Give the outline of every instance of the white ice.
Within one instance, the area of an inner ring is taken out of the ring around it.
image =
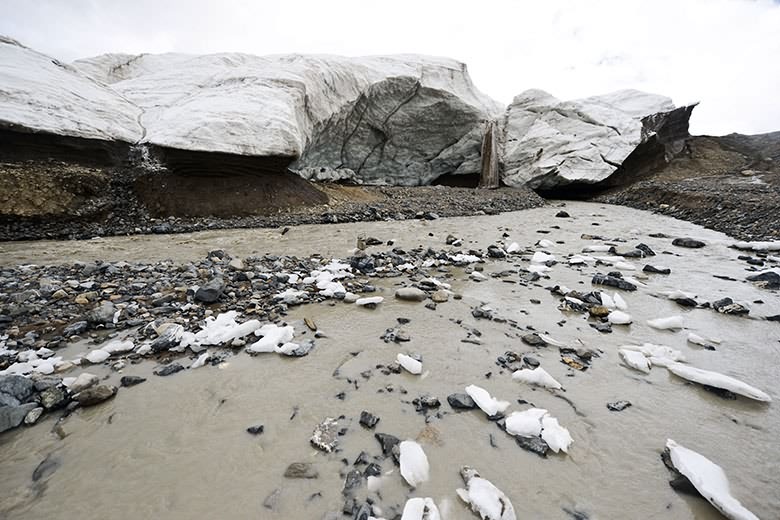
[[[440,512],[432,499],[427,497],[425,498],[415,497],[407,500],[403,510],[401,520],[441,520]]]
[[[110,354],[117,353],[123,353],[131,351],[134,349],[134,344],[132,340],[127,340],[123,341],[115,340],[100,348]]]
[[[669,371],[681,378],[704,385],[724,389],[729,391],[758,401],[771,402],[772,400],[770,396],[764,392],[735,378],[711,371],[700,369],[679,363],[672,363],[667,366]]]
[[[291,341],[294,336],[294,328],[291,326],[280,327],[274,324],[267,324],[255,331],[255,335],[263,336],[262,338],[249,346],[247,350],[251,352],[258,353],[274,352],[277,346]]]
[[[538,251],[533,254],[531,261],[533,263],[545,263],[549,261],[553,261],[557,260],[555,256],[541,251]]]
[[[618,350],[620,355],[628,366],[642,372],[646,373],[650,373],[650,364],[647,358],[642,353],[635,350],[631,350],[626,348],[622,348]]]
[[[95,349],[86,354],[84,357],[86,359],[91,363],[98,364],[103,362],[110,357],[110,353],[100,349]]]
[[[549,415],[545,415],[542,419],[542,428],[541,437],[554,452],[558,453],[559,451],[568,452],[568,447],[572,444],[573,440],[568,430],[560,425],[557,419]]]
[[[619,310],[615,310],[610,312],[608,316],[608,320],[611,324],[622,325],[627,325],[632,323],[632,319],[629,314]]]
[[[383,302],[384,298],[380,296],[370,297],[360,298],[356,300],[355,305],[360,306],[365,306],[376,305]]]
[[[780,241],[756,241],[752,242],[740,241],[733,244],[735,248],[739,249],[757,251],[780,251]]]
[[[513,506],[506,495],[489,481],[479,476],[472,476],[468,482],[466,489],[458,489],[457,494],[463,501],[470,505],[472,510],[476,513],[484,520],[517,520]]]
[[[400,463],[400,472],[402,476],[411,487],[415,487],[429,479],[429,473],[430,469],[428,459],[422,448],[417,442],[411,440],[401,441],[399,446],[400,450],[399,465]]]
[[[535,437],[541,435],[542,429],[542,418],[548,413],[546,409],[532,408],[527,410],[517,412],[513,412],[506,418],[505,423],[507,432],[513,435],[517,435],[529,437]]]
[[[613,294],[613,298],[616,308],[620,310],[624,311],[628,309],[628,305],[627,304],[621,295],[616,292]]]
[[[678,316],[674,316],[663,318],[652,319],[647,321],[647,325],[653,328],[661,330],[681,330],[684,326],[684,321],[682,316],[676,315]]]
[[[636,270],[636,266],[632,264],[625,262],[616,262],[614,265],[615,268],[619,270],[634,271]]]
[[[402,353],[398,353],[396,360],[403,368],[412,374],[417,375],[422,374],[422,363],[408,355]]]
[[[567,344],[563,342],[555,339],[547,335],[543,334],[540,333],[539,336],[543,341],[549,345],[555,346],[558,347],[565,347]]]
[[[600,292],[599,294],[602,305],[608,309],[612,309],[616,308],[616,304],[613,298],[608,295],[608,293],[604,292]]]
[[[722,468],[702,455],[678,444],[669,438],[666,445],[669,450],[672,463],[675,468],[690,481],[700,494],[728,519],[733,520],[758,520],[757,516],[744,507],[731,493],[728,479]]]
[[[205,364],[208,360],[210,356],[209,352],[204,352],[193,362],[190,368],[193,369],[199,368],[205,365]]]
[[[516,242],[511,242],[506,246],[505,250],[507,254],[512,254],[517,253],[520,249],[520,245]]]
[[[513,380],[529,384],[554,389],[561,389],[562,385],[556,380],[544,369],[540,365],[534,369],[522,369],[515,371],[512,375]]]
[[[491,396],[487,390],[475,385],[470,385],[465,388],[466,393],[472,398],[479,408],[489,416],[494,416],[505,411],[509,407],[510,402],[498,400]]]

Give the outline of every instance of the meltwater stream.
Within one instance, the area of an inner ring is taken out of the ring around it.
[[[139,375],[149,379],[138,387],[122,388],[114,399],[72,414],[55,428],[57,414],[49,414],[37,424],[0,434],[0,519],[265,518],[304,519],[341,518],[343,474],[362,451],[381,454],[374,432],[390,433],[402,439],[418,439],[430,460],[430,480],[411,491],[390,459],[381,462],[385,475],[378,495],[361,489],[391,519],[409,496],[433,497],[447,520],[476,518],[458,499],[454,490],[463,485],[458,473],[461,465],[472,465],[510,497],[519,518],[550,519],[716,519],[721,515],[704,499],[680,494],[668,485],[671,476],[659,457],[668,438],[702,454],[726,470],[733,495],[762,519],[780,518],[780,402],[780,324],[759,318],[780,314],[780,296],[743,280],[751,274],[726,236],[680,221],[626,208],[571,202],[566,207],[573,219],[553,218],[558,209],[549,207],[495,216],[296,227],[282,236],[278,230],[230,230],[170,236],[117,237],[75,242],[0,243],[0,264],[57,263],[97,259],[115,261],[192,260],[220,247],[237,257],[265,253],[346,258],[359,234],[395,241],[400,247],[432,246],[440,250],[448,233],[464,239],[466,248],[485,248],[508,234],[507,239],[529,247],[542,238],[556,243],[547,250],[559,259],[547,278],[523,287],[515,276],[492,278],[490,274],[529,265],[518,257],[483,263],[487,281],[474,282],[461,267],[434,274],[464,297],[427,309],[423,304],[394,300],[393,292],[407,277],[374,280],[385,301],[373,310],[337,301],[293,307],[285,320],[301,332],[308,317],[327,335],[306,358],[288,358],[271,354],[251,357],[239,351],[224,363],[163,377],[152,376],[153,362],[130,364],[119,374],[102,365],[88,368],[116,386],[121,375]],[[647,263],[671,267],[671,275],[648,275],[637,292],[622,293],[634,322],[605,335],[590,327],[585,315],[558,310],[560,298],[544,288],[559,285],[590,292],[592,274],[611,270],[605,266],[569,267],[563,258],[597,242],[580,237],[583,233],[624,240],[619,250],[643,241],[659,254],[651,259],[628,260],[640,269]],[[512,404],[508,411],[525,409],[519,399],[550,411],[574,438],[568,453],[541,457],[523,450],[479,410],[457,412],[448,406],[446,396],[474,383]],[[682,351],[692,366],[728,374],[770,393],[774,403],[724,399],[656,367],[647,375],[631,370],[619,361],[618,346],[647,342],[662,344]],[[509,350],[534,355],[566,391],[553,392],[520,384],[494,362]],[[529,326],[569,345],[585,345],[602,353],[585,372],[561,364],[557,347],[531,348],[519,339]],[[713,301],[727,296],[750,305],[750,317],[726,316],[709,309],[682,308],[660,293],[678,288],[696,294],[699,301]],[[337,453],[325,454],[308,444],[313,428],[326,417],[339,417],[346,430]],[[397,352],[421,353],[425,375],[383,374],[375,366],[394,362]],[[312,462],[320,477],[307,480],[287,480],[282,474],[291,462]],[[441,418],[416,413],[411,400],[428,393],[441,399]],[[409,343],[384,343],[379,337],[401,317],[408,318]],[[646,319],[682,314],[686,329],[677,333],[647,327]],[[517,321],[521,329],[473,317],[470,310],[487,303],[499,317]],[[672,238],[651,238],[654,233],[699,238],[708,244],[698,251],[671,246]],[[686,342],[688,331],[722,340],[714,352]],[[357,423],[363,409],[382,418],[373,431]],[[625,399],[634,405],[621,412],[608,411],[605,403]],[[245,429],[258,423],[265,426],[263,435],[251,436]],[[48,469],[34,481],[32,472],[48,457]],[[83,345],[68,345],[64,358],[84,351]],[[264,500],[279,489],[274,509],[265,508]],[[481,345],[462,342],[476,328]]]

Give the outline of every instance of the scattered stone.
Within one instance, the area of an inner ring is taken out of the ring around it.
[[[498,246],[494,245],[489,245],[487,251],[488,256],[492,258],[506,258],[506,252]]]
[[[431,299],[436,303],[442,303],[447,302],[449,298],[449,294],[447,291],[443,290],[437,290],[431,295]]]
[[[85,373],[80,374],[73,383],[72,382],[68,388],[70,393],[75,394],[80,392],[92,386],[96,385],[99,381],[99,377],[93,374],[88,373],[84,372]]]
[[[253,425],[255,426],[251,426],[246,429],[247,432],[253,435],[259,435],[263,433],[264,433],[264,425]]]
[[[367,411],[362,411],[360,416],[359,423],[363,426],[369,429],[373,429],[379,421],[381,419]]]
[[[310,439],[310,443],[316,448],[329,453],[333,451],[338,446],[338,420],[329,417],[316,426]]]
[[[67,326],[63,331],[63,336],[67,338],[76,335],[82,334],[88,330],[89,323],[86,321],[81,320],[73,323]]]
[[[116,312],[116,307],[111,301],[104,301],[97,307],[85,315],[85,318],[88,323],[95,325],[112,323]]]
[[[68,398],[65,391],[57,387],[50,387],[39,394],[40,403],[42,407],[48,411],[63,407],[67,404]]]
[[[147,379],[139,376],[123,376],[120,380],[120,385],[124,387],[130,387],[145,382]]]
[[[158,336],[150,345],[151,351],[155,353],[166,351],[175,346],[178,345],[181,340],[184,330],[182,326],[177,324],[172,324],[165,329],[163,333]]]
[[[172,363],[165,365],[154,370],[153,373],[158,376],[162,376],[162,377],[171,375],[180,371],[184,370],[184,366],[176,362],[172,362]]]
[[[224,291],[225,287],[225,281],[220,277],[214,277],[205,284],[199,287],[194,296],[195,300],[205,303],[213,303],[217,301]]]
[[[563,210],[560,211],[555,214],[555,217],[560,218],[570,218],[570,214],[567,212]]]
[[[592,284],[597,285],[604,285],[614,287],[628,291],[634,291],[638,288],[633,284],[619,277],[597,273],[592,279]]]
[[[424,301],[428,297],[426,292],[418,288],[414,287],[407,287],[399,289],[395,292],[395,298],[406,301],[412,301],[419,302]]]
[[[542,457],[546,457],[549,447],[545,441],[539,437],[532,437],[516,435],[514,437],[518,445],[525,450],[536,454]]]
[[[647,256],[656,256],[656,253],[647,245],[643,243],[642,243],[635,245],[635,248],[641,251]]]
[[[750,313],[749,309],[743,305],[735,302],[730,298],[727,297],[712,303],[712,307],[718,312],[722,314],[737,315],[745,315]]]
[[[284,478],[299,479],[315,479],[319,477],[319,472],[311,463],[305,462],[294,462],[287,467],[284,473]]]
[[[28,403],[17,406],[4,406],[0,407],[0,433],[16,427],[20,425],[30,411],[38,407],[35,403]]]
[[[691,238],[675,238],[672,243],[674,245],[679,247],[692,248],[703,248],[706,244],[699,240]]]
[[[17,406],[28,401],[32,397],[34,390],[34,384],[32,380],[23,376],[14,374],[12,375],[4,375],[0,376],[0,406],[7,405]]]
[[[521,337],[521,340],[525,343],[531,346],[538,347],[542,347],[546,346],[546,342],[536,333],[529,333],[531,334],[526,334]]]
[[[658,268],[648,264],[643,267],[643,271],[648,273],[668,275],[671,273],[671,269],[667,268]]]
[[[632,405],[632,403],[628,401],[624,400],[619,401],[607,403],[607,407],[610,411],[614,411],[619,412],[624,410]]]
[[[109,385],[99,385],[87,389],[75,395],[74,400],[78,402],[81,406],[92,406],[114,397],[118,391],[117,387]]]
[[[476,408],[477,406],[473,399],[469,395],[465,393],[455,393],[447,396],[447,400],[450,405],[453,409],[468,410]]]
[[[380,433],[376,433],[374,436],[380,444],[382,450],[383,456],[393,456],[397,460],[399,456],[397,445],[400,443],[400,439],[392,435],[388,434]]]
[[[35,424],[44,412],[44,408],[40,407],[36,407],[29,411],[25,417],[24,421],[26,425],[31,425]]]

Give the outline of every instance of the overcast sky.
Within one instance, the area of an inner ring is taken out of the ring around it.
[[[200,53],[239,51],[257,54],[294,53],[324,53],[350,55],[416,53],[451,56],[467,63],[474,82],[482,91],[505,103],[527,88],[541,88],[564,100],[625,88],[634,88],[668,95],[679,105],[700,100],[692,121],[693,134],[757,133],[780,130],[780,3],[776,0],[548,0],[535,2],[503,0],[397,0],[378,2],[363,0],[304,0],[277,2],[230,0],[0,0],[0,33],[64,61],[109,52],[175,52]]]

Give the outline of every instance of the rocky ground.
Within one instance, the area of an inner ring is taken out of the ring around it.
[[[743,240],[777,240],[780,233],[780,132],[751,136],[736,134],[720,137],[698,136],[690,140],[684,153],[663,167],[642,178],[632,180],[624,185],[593,196],[591,200],[623,205],[656,212],[693,222]]]

